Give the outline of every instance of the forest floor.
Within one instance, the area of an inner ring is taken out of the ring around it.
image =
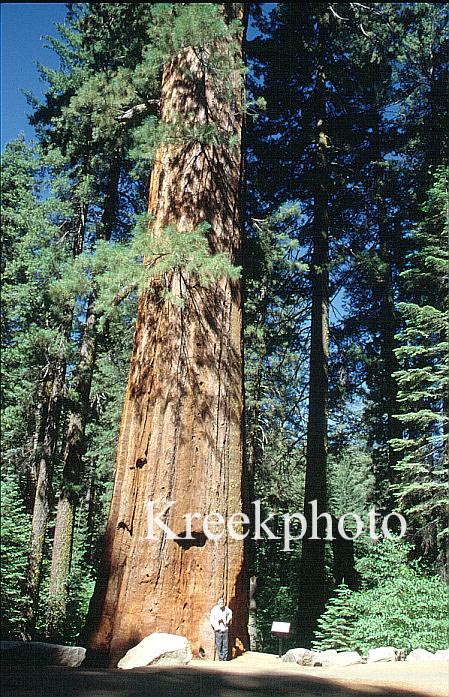
[[[2,697],[291,697],[446,697],[449,693],[449,667],[447,662],[423,662],[411,664],[405,662],[358,665],[342,668],[314,668],[281,663],[275,655],[250,652],[227,663],[197,660],[184,667],[149,667],[130,671],[108,670],[62,669],[53,668],[39,671],[27,671],[25,666],[2,672]]]
[[[189,665],[206,669],[215,669],[225,674],[248,675],[259,675],[267,673],[274,677],[289,676],[290,680],[297,677],[299,684],[305,686],[296,692],[277,692],[272,689],[266,693],[273,697],[280,695],[300,694],[309,696],[306,687],[309,681],[310,695],[377,695],[428,695],[434,697],[449,697],[449,664],[444,661],[425,661],[413,664],[405,662],[363,664],[346,667],[305,667],[281,662],[278,657],[271,654],[249,652],[229,663],[195,660]],[[322,691],[310,689],[322,685]]]

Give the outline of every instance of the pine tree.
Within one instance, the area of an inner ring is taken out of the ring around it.
[[[409,229],[423,216],[419,206],[427,186],[429,171],[443,161],[447,148],[446,132],[442,127],[446,106],[441,100],[445,76],[445,24],[446,8],[421,3],[415,6],[387,4],[378,6],[381,18],[372,13],[365,25],[369,30],[370,38],[363,37],[366,47],[361,46],[360,55],[365,65],[364,74],[369,76],[370,66],[376,66],[363,90],[367,119],[365,163],[360,167],[360,190],[366,198],[360,212],[362,246],[354,246],[353,272],[346,286],[348,293],[347,318],[342,322],[340,364],[349,385],[351,372],[359,383],[358,391],[366,405],[364,420],[368,428],[368,442],[373,451],[373,466],[376,479],[377,504],[387,511],[394,506],[393,487],[396,477],[397,454],[388,442],[401,435],[401,427],[397,417],[397,384],[392,374],[399,368],[395,352],[401,320],[398,302],[408,296],[400,278],[406,253],[414,244]]]
[[[294,234],[303,262],[308,264],[309,272],[297,285],[298,299],[306,292],[312,300],[309,318],[302,326],[311,331],[308,360],[301,369],[309,368],[309,399],[306,456],[305,511],[310,523],[311,501],[316,499],[319,513],[326,511],[326,470],[329,410],[328,401],[330,360],[329,309],[331,299],[341,288],[347,277],[352,246],[360,243],[360,208],[364,202],[359,193],[358,173],[365,156],[364,145],[370,124],[363,101],[363,87],[368,79],[358,56],[360,48],[360,29],[355,17],[348,26],[338,20],[324,3],[295,5],[281,3],[266,22],[262,17],[260,26],[266,37],[254,40],[253,57],[256,72],[264,75],[262,92],[268,107],[257,121],[254,131],[250,163],[260,206],[267,207],[294,200],[301,209]],[[314,622],[323,609],[329,580],[326,569],[324,540],[303,540],[303,570],[300,576],[302,603],[300,622],[305,640],[310,639]]]
[[[298,282],[305,274],[305,265],[298,257],[298,250],[290,231],[297,223],[297,207],[285,207],[265,220],[253,220],[248,227],[244,250],[245,268],[245,423],[246,461],[249,481],[255,484],[250,500],[260,500],[263,512],[287,513],[290,509],[299,510],[303,499],[303,452],[299,435],[304,427],[306,385],[301,367],[307,359],[307,343],[304,339],[303,321],[308,312],[307,302],[301,306],[297,288]],[[299,552],[297,548],[285,559],[277,542],[267,545],[254,544],[249,546],[248,565],[251,574],[258,576],[257,598],[260,609],[258,625],[258,643],[266,648],[272,641],[268,614],[263,611],[274,589],[284,588],[284,602],[289,593],[290,618],[298,610],[296,589],[290,587],[290,579],[296,574]]]
[[[408,653],[417,648],[425,648],[431,651],[444,648],[447,644],[447,590],[444,582],[429,572],[425,565],[420,566],[417,560],[410,561],[410,546],[401,540],[384,540],[374,543],[368,540],[358,561],[357,567],[362,576],[362,586],[359,592],[353,593],[349,601],[356,618],[352,626],[352,647],[365,655],[369,649],[384,645],[400,647]]]
[[[61,71],[40,70],[48,83],[44,104],[35,103],[34,122],[44,146],[51,152],[60,152],[69,169],[74,189],[74,197],[79,199],[82,230],[77,251],[84,249],[84,257],[93,258],[100,241],[113,244],[129,235],[137,194],[142,195],[141,186],[129,176],[135,161],[128,157],[132,128],[146,115],[148,106],[154,107],[157,100],[151,100],[148,92],[151,88],[153,76],[142,70],[143,53],[147,46],[147,11],[137,12],[135,6],[127,4],[117,8],[112,5],[77,7],[69,12],[67,22],[59,27],[61,38],[50,40],[61,61]],[[64,403],[62,474],[58,481],[58,498],[49,589],[46,634],[52,640],[60,639],[64,631],[66,596],[71,561],[76,507],[83,488],[83,455],[86,449],[85,429],[89,417],[90,395],[99,337],[99,320],[101,313],[97,306],[98,284],[94,276],[80,276],[82,291],[77,293],[76,273],[74,287],[69,293],[73,307],[73,328],[80,338],[74,351],[79,354],[65,387],[67,398]],[[131,39],[122,29],[132,24],[133,34]],[[115,45],[115,55],[122,56],[119,62],[111,57],[111,45]]]
[[[1,513],[2,517],[1,532],[1,568],[2,582],[1,605],[1,632],[4,639],[19,639],[23,640],[26,636],[26,628],[24,624],[24,619],[27,613],[29,598],[26,597],[24,580],[26,575],[28,546],[30,531],[30,515],[26,513],[16,476],[9,468],[2,473],[1,488]]]
[[[447,640],[446,616],[447,612],[447,595],[444,583],[439,579],[428,575],[425,568],[420,568],[417,562],[407,561],[411,548],[400,540],[385,540],[374,543],[370,540],[365,540],[356,566],[362,577],[362,587],[353,593],[343,585],[336,590],[336,594],[329,602],[325,612],[318,621],[319,629],[315,635],[314,647],[323,650],[328,648],[356,650],[366,655],[370,649],[384,645],[399,647],[407,652],[417,648],[425,648],[432,651],[445,647]]]
[[[449,462],[448,442],[448,425],[449,419],[447,394],[449,385],[448,348],[449,309],[447,297],[448,175],[447,168],[440,168],[437,172],[425,206],[426,220],[416,228],[414,233],[415,251],[410,255],[408,268],[401,274],[414,300],[401,303],[400,307],[405,323],[397,353],[402,368],[396,374],[399,390],[398,398],[401,412],[398,416],[402,424],[403,436],[391,442],[400,455],[396,470],[400,476],[395,495],[400,507],[407,515],[410,534],[426,553],[435,559],[440,553],[439,566],[444,567],[444,544],[447,537],[447,466]]]
[[[3,183],[3,207],[6,223],[4,232],[8,245],[12,245],[7,254],[3,277],[3,292],[6,347],[3,358],[8,371],[3,409],[8,459],[13,455],[9,447],[17,448],[17,442],[23,442],[22,455],[18,459],[25,485],[25,496],[33,513],[27,581],[27,591],[31,601],[27,606],[29,633],[33,632],[39,589],[46,528],[51,505],[52,484],[62,403],[62,389],[68,350],[68,320],[71,316],[65,297],[55,293],[56,286],[64,276],[73,257],[72,223],[74,212],[71,204],[64,199],[68,181],[58,158],[47,158],[29,148],[20,139],[6,148]],[[48,185],[50,176],[53,181],[53,192],[45,199],[40,198],[39,189]],[[16,188],[18,176],[25,173],[20,188]],[[15,423],[11,416],[21,412],[20,422]]]
[[[335,589],[333,597],[327,602],[325,611],[320,617],[317,623],[318,627],[314,634],[315,638],[312,644],[313,648],[323,651],[330,649],[345,651],[352,650],[353,644],[352,634],[354,621],[356,616],[350,601],[352,593],[346,584],[342,583]]]

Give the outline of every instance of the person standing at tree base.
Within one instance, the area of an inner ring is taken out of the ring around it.
[[[232,619],[232,612],[230,608],[225,605],[224,598],[220,597],[218,600],[216,605],[212,608],[210,616],[210,622],[215,634],[215,645],[219,661],[228,661],[228,627]]]

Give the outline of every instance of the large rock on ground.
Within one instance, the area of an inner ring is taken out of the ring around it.
[[[370,649],[368,653],[367,663],[386,662],[392,662],[396,661],[400,659],[401,651],[393,647],[378,647],[380,648]]]
[[[2,662],[3,665],[16,666],[20,667],[22,665],[28,669],[46,666],[51,666],[78,667],[84,660],[87,650],[83,647],[77,647],[37,642],[1,641],[0,646]]]
[[[364,661],[362,657],[358,652],[352,651],[336,652],[338,651],[327,651],[318,655],[318,659],[323,667],[335,666],[344,667],[363,663]]]
[[[338,652],[334,649],[328,649],[323,651],[322,651],[317,654],[318,665],[325,667],[333,664],[332,661],[334,661],[338,654]]]
[[[125,669],[129,669],[158,664],[173,665],[186,664],[190,662],[192,658],[192,653],[189,642],[185,637],[172,634],[155,632],[146,637],[137,645],[128,651],[118,664],[118,668]]]
[[[427,650],[423,649],[416,649],[406,656],[406,661],[411,662],[416,662],[424,660],[434,660],[435,657],[433,653]]]
[[[449,660],[449,650],[438,650],[434,653],[424,649],[415,649],[407,656],[406,661],[410,662],[414,662],[434,660]]]
[[[313,651],[303,648],[290,649],[285,655],[283,655],[281,661],[286,662],[295,663],[299,665],[308,666],[321,666],[325,667],[336,666],[342,667],[352,665],[363,663],[364,659],[356,652],[338,652],[332,649],[321,652]]]
[[[318,654],[317,652],[313,652],[307,649],[303,648],[294,648],[296,649],[291,649],[284,654],[280,659],[284,662],[291,662],[295,663],[299,665],[309,666],[313,666]]]

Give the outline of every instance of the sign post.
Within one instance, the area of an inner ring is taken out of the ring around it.
[[[274,621],[272,624],[271,631],[272,636],[278,637],[278,653],[279,659],[282,655],[282,642],[283,638],[288,636],[290,633],[290,623]]]

